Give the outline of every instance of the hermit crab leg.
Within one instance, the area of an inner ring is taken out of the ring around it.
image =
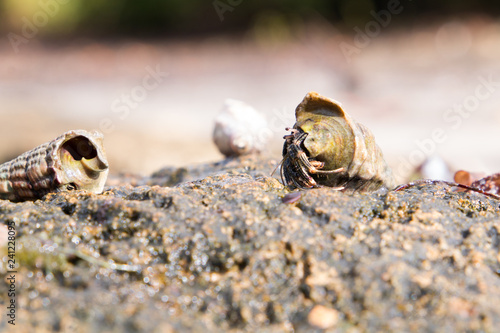
[[[288,145],[287,149],[284,151],[285,157],[282,162],[281,174],[282,182],[284,177],[287,185],[291,185],[292,184],[297,187],[305,188],[317,187],[317,183],[311,176],[311,174],[329,174],[341,172],[345,169],[341,168],[333,170],[320,170],[324,165],[324,163],[319,161],[309,159],[306,153],[302,150],[301,145],[307,136],[308,134],[297,129],[290,128],[286,128],[286,130],[291,132],[291,134],[283,136]],[[284,170],[289,170],[291,174],[284,172]]]
[[[300,188],[310,188],[316,186],[316,183],[313,178],[309,175],[304,167],[304,163],[309,164],[307,156],[300,147],[300,144],[307,135],[306,133],[301,133],[296,129],[286,129],[292,131],[293,135],[287,135],[283,138],[289,143],[288,148],[284,148],[284,157],[281,169],[281,179],[285,178],[286,184],[289,185],[293,185]],[[291,174],[284,171],[288,169]]]
[[[309,172],[317,174],[326,174],[339,173],[344,171],[345,169],[341,167],[341,168],[336,169],[332,170],[321,170],[318,168],[311,165],[311,168],[309,168]],[[318,162],[321,163],[323,162]],[[314,162],[316,162],[315,160]]]
[[[290,184],[289,180],[292,180],[295,186],[302,187],[312,187],[316,186],[315,180],[309,175],[307,171],[304,167],[305,162],[309,163],[307,157],[303,151],[297,149],[296,145],[291,145],[291,156],[295,156],[298,158],[289,157],[285,162],[286,164],[282,166],[282,171],[286,169],[290,163],[292,167],[291,169],[298,174],[289,178],[285,172],[285,179],[287,179],[287,184]],[[300,184],[299,180],[300,180],[304,183]]]

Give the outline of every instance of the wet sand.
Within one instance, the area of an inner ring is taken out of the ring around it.
[[[1,320],[0,328],[15,332],[53,331],[72,332],[300,332],[343,332],[474,331],[493,332],[500,324],[500,230],[498,201],[477,193],[453,192],[442,186],[424,186],[396,192],[346,194],[326,188],[304,191],[294,204],[283,203],[283,198],[289,192],[275,179],[267,176],[278,161],[253,156],[194,167],[163,169],[145,179],[113,178],[114,185],[99,195],[78,191],[50,194],[35,202],[14,203],[0,200],[0,220],[15,224],[17,232],[17,325],[14,329]],[[0,294],[7,295],[6,284],[1,283]],[[0,265],[0,273],[6,274],[5,267]]]

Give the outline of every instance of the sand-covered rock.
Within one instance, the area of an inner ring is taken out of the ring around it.
[[[18,233],[16,243],[18,309],[15,328],[2,319],[0,329],[21,332],[67,331],[76,332],[218,332],[222,331],[273,332],[305,332],[326,330],[333,332],[386,331],[475,331],[494,332],[500,325],[500,202],[477,193],[453,192],[442,186],[415,187],[405,191],[365,194],[345,194],[326,188],[304,191],[296,203],[283,203],[282,199],[290,191],[270,174],[279,161],[260,157],[244,157],[211,164],[181,168],[165,168],[146,178],[131,176],[113,176],[104,194],[98,195],[78,191],[47,195],[43,200],[20,203],[0,201],[0,219],[3,224],[14,221]],[[6,282],[0,285],[1,300],[8,301]],[[2,275],[7,273],[5,264],[0,267]]]

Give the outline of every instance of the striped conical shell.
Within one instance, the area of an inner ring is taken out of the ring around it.
[[[76,189],[86,190],[95,193],[102,193],[109,169],[103,145],[103,135],[98,132],[89,132],[82,130],[74,130],[65,133],[53,140],[29,151],[10,161],[0,165],[0,199],[16,201],[33,200],[41,198],[48,193]]]

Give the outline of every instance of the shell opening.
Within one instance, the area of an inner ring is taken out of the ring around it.
[[[74,160],[79,161],[83,158],[89,160],[97,157],[97,151],[94,146],[89,139],[82,136],[78,136],[67,141],[62,145],[61,150],[62,152],[67,151],[71,156]]]
[[[79,185],[78,188],[84,187],[84,183],[92,183],[92,180],[99,178],[101,172],[103,172],[108,169],[107,163],[101,159],[95,146],[89,139],[83,136],[77,136],[65,142],[60,148],[60,158],[68,179],[73,181]]]

